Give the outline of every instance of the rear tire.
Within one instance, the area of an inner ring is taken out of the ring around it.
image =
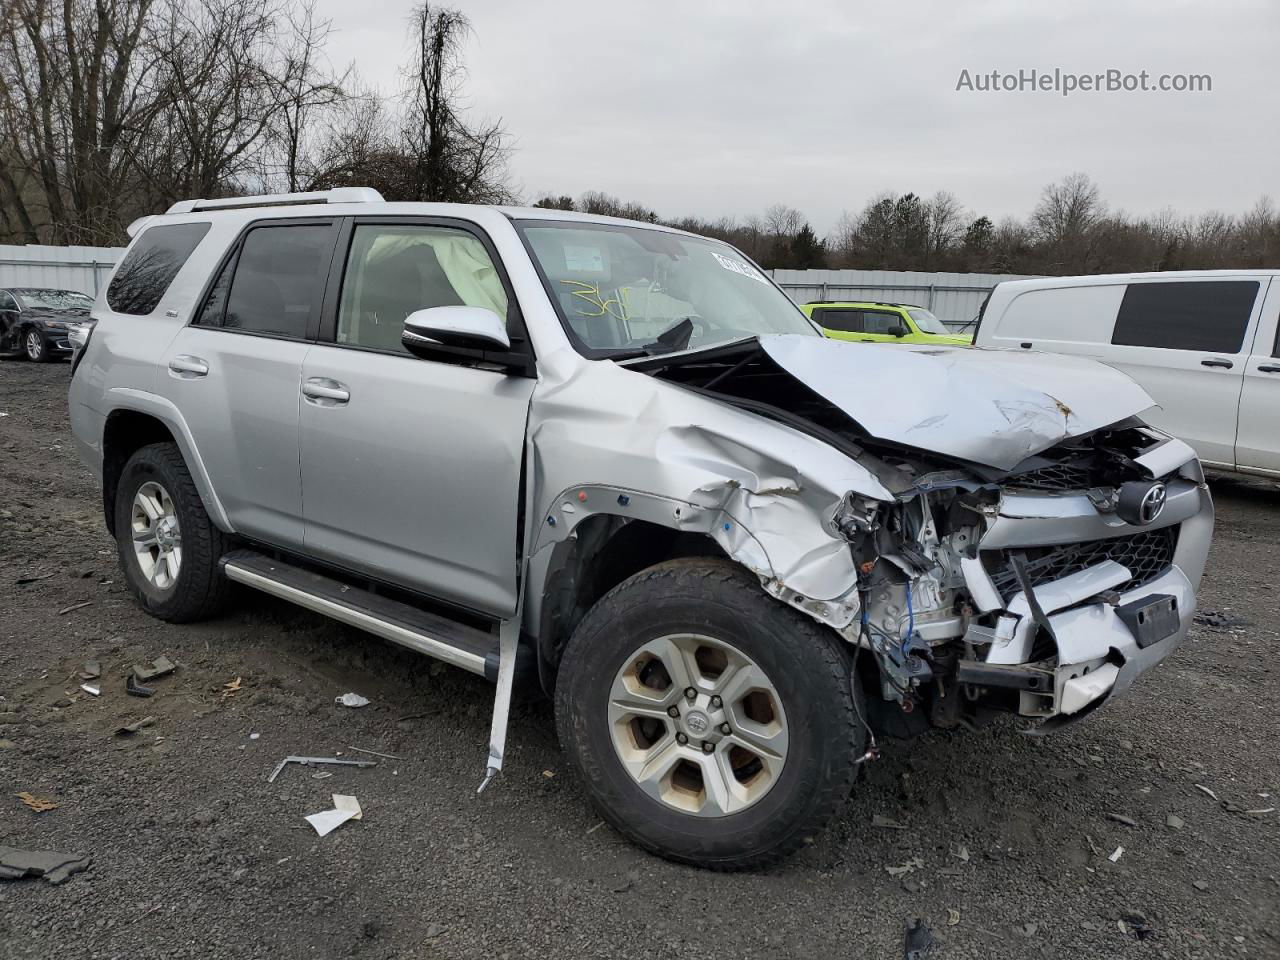
[[[816,835],[850,795],[866,736],[853,700],[862,693],[851,681],[849,657],[838,635],[764,594],[757,577],[725,559],[693,558],[665,562],[633,576],[598,601],[575,631],[561,661],[555,695],[557,726],[562,747],[582,777],[601,816],[631,841],[666,859],[718,870],[755,868],[789,855]]]
[[[140,606],[155,617],[175,623],[190,622],[216,615],[224,605],[232,587],[217,565],[228,548],[228,539],[210,520],[178,447],[172,443],[158,443],[139,448],[126,463],[118,483],[114,511],[115,530],[120,562],[129,585]]]

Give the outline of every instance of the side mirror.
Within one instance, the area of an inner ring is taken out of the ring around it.
[[[903,325],[895,325],[889,329],[889,334],[895,337],[900,338],[906,337],[908,335],[908,331]]]
[[[420,356],[440,346],[485,350],[509,351],[511,346],[502,319],[494,312],[486,308],[465,306],[443,306],[414,311],[405,319],[401,342],[410,352]]]

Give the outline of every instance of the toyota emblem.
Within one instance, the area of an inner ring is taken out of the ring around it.
[[[1165,505],[1167,496],[1166,485],[1162,482],[1155,482],[1147,491],[1140,502],[1139,513],[1140,522],[1145,525],[1154,522],[1160,515]]]

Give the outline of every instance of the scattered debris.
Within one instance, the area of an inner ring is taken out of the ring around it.
[[[918,918],[907,922],[904,938],[904,960],[923,960],[932,950],[935,945],[935,941],[931,931],[922,918]]]
[[[258,740],[260,737],[260,733],[256,732],[251,732],[249,735],[249,740],[253,741],[254,740]]]
[[[1109,862],[1115,863],[1119,861],[1126,849],[1122,846],[1118,846],[1116,849],[1108,858]]]
[[[101,691],[99,687],[84,683],[86,684],[81,684],[79,689],[90,695],[95,697],[100,696]]]
[[[154,695],[155,689],[151,687],[143,686],[137,682],[134,675],[131,672],[126,679],[126,694],[141,698],[148,698]]]
[[[332,772],[323,771],[312,774],[312,779],[317,779],[317,780],[329,778],[333,776]]]
[[[347,749],[358,752],[387,759],[400,760],[404,760],[404,758],[399,756],[350,746]]]
[[[226,699],[236,694],[241,688],[241,677],[237,677],[223,685],[221,699]]]
[[[55,575],[51,573],[46,573],[42,574],[25,575],[16,579],[15,584],[22,585],[40,581],[51,578]]]
[[[924,885],[922,882],[909,878],[901,880],[901,887],[907,894],[917,895],[924,891]]]
[[[95,660],[90,660],[85,662],[78,675],[82,680],[91,680],[100,677],[101,673],[100,663]]]
[[[70,605],[59,610],[57,615],[64,615],[75,610],[92,605],[93,601],[90,600]]]
[[[1017,933],[1029,938],[1035,936],[1039,929],[1038,923],[1032,922],[1028,922],[1014,928]]]
[[[961,919],[961,914],[959,910],[954,908],[947,908],[947,912],[948,916],[947,923],[948,926],[955,926],[959,924]]]
[[[592,834],[605,825],[605,821],[598,821],[595,825],[591,827],[586,831],[586,835],[590,835]]]
[[[1108,819],[1129,827],[1136,827],[1138,822],[1127,816],[1111,812],[1107,812],[1104,816]]]
[[[633,888],[640,878],[639,870],[633,869],[628,872],[623,880],[612,887],[612,892],[617,893],[623,893]]]
[[[1145,915],[1134,912],[1129,912],[1122,915],[1119,921],[1121,931],[1130,934],[1140,941],[1156,939],[1156,933],[1153,927],[1149,924]]]
[[[1215,801],[1220,801],[1216,793],[1208,787],[1198,783],[1194,785],[1194,786]]]
[[[82,855],[58,853],[49,851],[27,851],[0,845],[0,880],[14,880],[29,877],[42,877],[50,883],[56,885],[63,883],[72,875],[84,871],[89,865],[92,858]]]
[[[1215,628],[1227,628],[1249,626],[1248,621],[1228,613],[1214,610],[1199,610],[1194,615],[1194,623]]]
[[[176,665],[164,655],[155,659],[149,664],[142,665],[136,664],[132,667],[132,672],[138,681],[147,682],[172,673],[176,670]]]
[[[371,702],[366,698],[353,692],[349,692],[335,698],[335,702],[346,707],[353,708],[359,708],[367,705]]]
[[[1269,814],[1275,812],[1277,808],[1272,807],[1271,807],[1257,809],[1245,810],[1242,812],[1247,815],[1259,816]]]
[[[377,761],[369,761],[334,758],[293,756],[289,756],[280,761],[268,778],[268,783],[272,783],[283,769],[289,764],[294,763],[305,765],[341,765],[361,767],[372,767],[377,765]]]
[[[305,818],[313,827],[319,836],[323,837],[349,820],[362,820],[362,810],[356,797],[336,794],[332,796],[334,805],[333,809],[306,816]]]
[[[953,850],[953,855],[963,862],[968,862],[970,858],[970,854],[966,845],[960,845]]]
[[[871,826],[878,828],[897,830],[904,830],[908,829],[907,825],[901,823],[893,819],[877,814],[872,817]]]
[[[1182,830],[1185,826],[1185,822],[1179,817],[1173,814],[1169,814],[1166,819],[1166,826],[1171,829],[1176,830]]]
[[[133,734],[146,727],[153,725],[155,721],[154,716],[147,716],[139,720],[124,725],[118,728],[114,733],[118,736],[128,736]]]
[[[1208,890],[1210,886],[1209,882],[1203,879],[1196,879],[1192,884],[1197,890],[1204,891]]]
[[[54,802],[36,797],[29,792],[23,791],[16,795],[24,804],[34,812],[41,813],[58,808],[58,804]]]
[[[910,874],[924,867],[924,860],[919,857],[915,857],[908,860],[903,864],[898,866],[890,865],[886,865],[885,869],[891,877],[896,879]]]

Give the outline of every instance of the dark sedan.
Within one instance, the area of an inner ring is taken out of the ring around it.
[[[71,353],[69,329],[88,321],[93,298],[85,294],[68,290],[12,287],[0,290],[0,355],[23,357],[38,362],[48,361]]]

